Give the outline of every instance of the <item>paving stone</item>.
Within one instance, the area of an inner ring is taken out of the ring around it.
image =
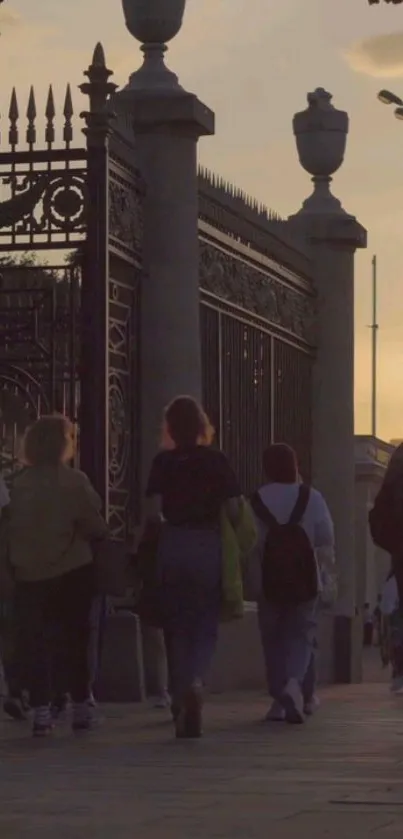
[[[112,706],[105,709],[105,725],[88,737],[73,737],[63,724],[51,740],[33,742],[27,726],[0,720],[0,836],[6,839],[81,839],[88,834],[98,839],[211,839],[297,839],[306,833],[313,839],[341,839],[342,834],[359,839],[390,837],[403,831],[403,701],[389,697],[385,684],[327,688],[323,692],[322,710],[303,727],[261,724],[268,702],[262,695],[242,694],[212,698],[206,711],[206,736],[201,742],[174,742],[167,714],[139,706]]]

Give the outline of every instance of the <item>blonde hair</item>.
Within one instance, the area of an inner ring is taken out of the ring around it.
[[[162,427],[161,447],[168,450],[180,447],[186,447],[194,445],[210,446],[214,440],[215,430],[202,406],[191,396],[178,396],[165,408]]]
[[[29,466],[54,465],[70,460],[74,455],[73,426],[69,419],[59,414],[55,414],[41,417],[26,430],[21,447],[21,459],[24,464]]]

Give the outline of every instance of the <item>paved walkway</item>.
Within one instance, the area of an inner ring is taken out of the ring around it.
[[[304,727],[293,728],[280,724],[264,725],[259,722],[266,708],[266,698],[247,695],[217,698],[210,702],[206,715],[206,737],[200,742],[174,742],[165,712],[120,706],[107,709],[104,727],[87,738],[74,738],[63,725],[52,740],[43,742],[32,741],[24,727],[2,720],[0,724],[0,836],[6,839],[181,839],[298,839],[304,835],[342,839],[396,839],[403,834],[403,698],[389,698],[386,684],[324,689],[322,711]]]

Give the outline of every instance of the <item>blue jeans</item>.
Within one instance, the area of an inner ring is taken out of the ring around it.
[[[194,530],[177,527],[165,526],[161,538],[159,552],[159,597],[167,654],[170,684],[174,700],[180,702],[194,683],[204,681],[214,653],[217,639],[221,598],[221,542],[219,532],[212,530]]]
[[[315,651],[314,647],[317,627],[316,608],[317,600],[301,604],[295,607],[285,606],[278,606],[261,599],[258,604],[258,614],[260,631],[265,661],[268,686],[269,692],[273,699],[280,700],[287,682],[292,678],[298,680],[306,700],[312,698],[308,694],[311,687],[310,682],[316,682]]]

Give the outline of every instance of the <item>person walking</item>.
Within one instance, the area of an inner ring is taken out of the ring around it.
[[[391,676],[390,689],[391,693],[398,696],[403,695],[403,613],[400,607],[399,594],[395,575],[392,567],[383,588],[380,604],[381,614],[381,624],[380,638],[381,656],[384,666],[391,665]]]
[[[230,520],[235,522],[239,513],[241,492],[237,479],[224,453],[212,447],[214,431],[204,411],[194,399],[188,396],[182,396],[173,400],[164,413],[162,450],[155,457],[151,467],[146,493],[148,500],[147,518],[150,523],[157,520],[161,513],[164,521],[160,531],[157,555],[157,589],[161,623],[167,648],[170,684],[177,737],[200,737],[202,733],[202,687],[216,646],[221,604],[222,553],[221,549],[220,518],[223,505]]]
[[[391,690],[395,693],[403,692],[403,514],[403,444],[400,444],[392,454],[380,489],[375,499],[374,505],[369,514],[369,525],[373,541],[375,545],[391,555],[391,567],[388,581],[387,592],[391,589],[397,593],[397,598],[393,608],[386,616],[389,629],[392,649],[392,664],[393,668]],[[385,611],[383,607],[382,611],[385,616]]]
[[[255,589],[258,606],[258,617],[269,691],[273,701],[267,716],[267,720],[286,720],[290,723],[303,723],[307,714],[312,713],[312,707],[308,707],[313,700],[315,683],[315,653],[318,599],[321,587],[321,576],[314,550],[326,547],[334,548],[334,532],[332,520],[324,499],[318,491],[299,481],[296,455],[292,448],[284,444],[272,444],[264,453],[263,461],[266,483],[253,495],[251,503],[257,519],[260,535],[255,561]]]
[[[9,561],[15,580],[15,608],[18,639],[17,646],[22,676],[20,682],[28,687],[31,707],[34,711],[33,734],[40,737],[48,734],[52,728],[51,707],[53,689],[51,660],[54,655],[53,642],[55,627],[59,628],[64,649],[60,651],[61,660],[66,662],[66,678],[73,704],[72,728],[77,731],[90,729],[92,722],[89,694],[90,678],[88,655],[91,604],[94,596],[94,570],[92,541],[105,539],[109,532],[101,513],[101,500],[83,473],[68,466],[74,455],[73,428],[66,418],[56,415],[40,417],[26,432],[24,443],[25,470],[13,481],[8,510],[7,532]]]

